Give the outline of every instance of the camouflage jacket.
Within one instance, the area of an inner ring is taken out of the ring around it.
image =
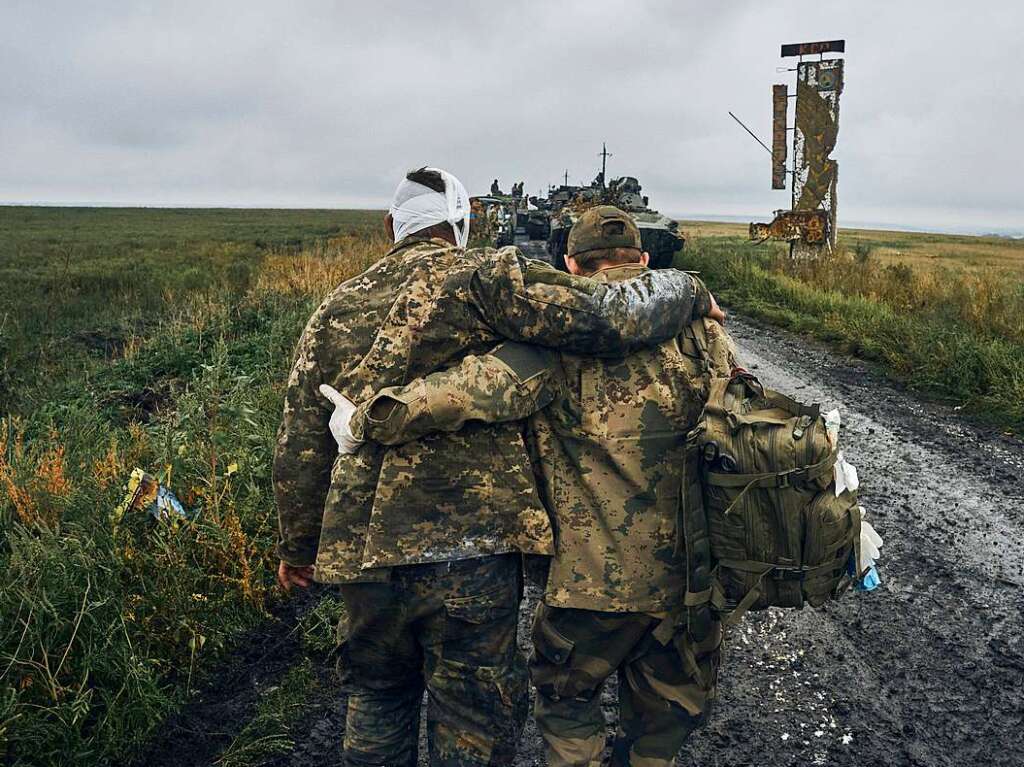
[[[395,246],[382,260],[334,290],[314,313],[302,334],[288,384],[274,458],[274,486],[280,526],[279,555],[294,566],[315,563],[317,580],[339,582],[383,577],[373,569],[402,564],[456,559],[514,550],[548,552],[552,545],[548,519],[538,498],[520,427],[515,424],[474,424],[454,434],[434,435],[390,450],[367,444],[353,456],[339,456],[328,426],[331,408],[317,389],[325,382],[358,403],[384,387],[402,384],[459,361],[464,355],[487,351],[502,337],[596,353],[621,353],[676,334],[695,314],[707,313],[708,295],[700,282],[681,272],[666,272],[614,286],[568,275],[523,257],[516,249],[461,251],[442,241],[410,237]]]
[[[608,611],[664,612],[680,606],[685,587],[685,560],[675,552],[686,433],[693,427],[706,398],[710,375],[727,375],[735,363],[731,341],[718,323],[701,319],[675,339],[616,360],[553,353],[520,344],[503,344],[490,355],[466,358],[461,365],[399,388],[383,391],[360,406],[352,420],[367,438],[393,444],[437,430],[458,428],[462,423],[523,417],[548,402],[554,390],[554,400],[530,418],[530,432],[543,500],[555,522],[556,554],[551,563],[545,601],[556,606]],[[595,280],[618,282],[644,272],[644,267],[629,265],[600,271]],[[521,392],[527,380],[537,397],[532,404]]]

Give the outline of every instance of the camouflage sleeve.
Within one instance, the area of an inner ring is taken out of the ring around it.
[[[310,320],[298,344],[295,361],[288,380],[282,421],[278,432],[273,463],[273,484],[279,524],[278,552],[281,559],[294,566],[310,565],[315,561],[318,546],[325,499],[330,486],[330,471],[337,452],[337,446],[329,430],[329,409],[317,389],[324,378],[318,360],[321,308]]]
[[[391,445],[401,444],[437,431],[456,432],[468,421],[475,420],[492,423],[523,419],[547,405],[553,398],[558,363],[556,354],[544,349],[517,343],[506,343],[484,356],[467,355],[457,366],[413,381],[407,385],[383,389],[357,408],[350,425],[355,437]]]
[[[563,349],[576,353],[600,356],[622,356],[640,348],[656,344],[678,335],[694,318],[706,315],[710,307],[707,289],[697,277],[673,269],[651,270],[631,280],[605,283],[564,273],[542,262],[527,259],[514,248],[505,248],[496,252],[476,269],[470,285],[470,299],[484,320],[497,334],[507,338]]]

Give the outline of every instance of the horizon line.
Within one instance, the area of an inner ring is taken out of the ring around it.
[[[188,204],[145,204],[141,203],[70,201],[18,201],[0,200],[0,207],[72,208],[162,210],[283,210],[348,211],[385,211],[386,207],[355,205],[343,207],[278,204],[274,205]],[[986,227],[968,225],[931,228],[927,225],[900,224],[891,222],[870,222],[853,220],[839,225],[839,229],[961,235],[982,237],[986,236],[1009,237],[1015,239],[1024,238],[1024,225],[1017,227],[998,226]],[[733,223],[740,224],[765,218],[764,214],[727,214],[694,213],[682,215],[669,214],[675,221]]]

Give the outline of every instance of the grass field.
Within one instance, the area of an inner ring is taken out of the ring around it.
[[[974,236],[841,228],[838,237],[840,244],[851,253],[867,254],[885,264],[901,264],[924,268],[936,266],[977,270],[988,269],[1004,269],[1024,275],[1024,240],[993,236]],[[740,223],[685,221],[680,226],[691,238],[733,238],[738,246],[742,242],[748,247],[748,225]]]
[[[333,286],[362,270],[388,248],[378,231],[380,213],[351,211],[55,209],[0,207],[0,659],[0,760],[5,764],[121,764],[184,699],[240,633],[264,620],[273,595],[270,568],[275,531],[269,465],[293,345],[312,309]],[[899,378],[1013,428],[1024,422],[1024,301],[1017,244],[952,238],[886,233],[844,233],[842,253],[820,264],[791,265],[775,245],[750,246],[727,224],[686,225],[690,240],[682,265],[701,270],[715,292],[746,312],[820,336],[871,359]],[[223,764],[257,764],[261,754],[287,749],[287,696],[310,683],[301,667],[222,756]],[[110,518],[136,465],[162,478],[199,517],[191,523],[157,522],[134,514],[117,523]],[[901,248],[929,268],[895,262],[886,248]],[[329,620],[309,632],[329,635]]]
[[[816,262],[790,261],[786,244],[774,243],[753,244],[746,239],[746,227],[734,224],[683,222],[688,243],[677,265],[700,271],[717,295],[749,315],[822,338],[839,348],[876,363],[887,374],[911,388],[949,402],[980,419],[1009,430],[1020,430],[1024,423],[1024,241],[998,238],[840,229],[837,252]]]
[[[325,293],[384,252],[379,213],[332,211],[190,211],[0,208],[0,540],[0,760],[7,764],[118,764],[177,706],[231,639],[266,616],[274,528],[269,461],[293,345],[310,313]],[[133,515],[114,525],[110,518],[136,465],[164,479],[199,517],[191,524],[156,523]]]

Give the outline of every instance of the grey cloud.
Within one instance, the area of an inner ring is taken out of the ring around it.
[[[792,73],[776,73],[779,43],[844,36],[849,42],[839,145],[841,218],[895,224],[986,227],[1024,225],[1024,205],[1017,192],[1024,151],[1014,138],[1024,112],[1018,40],[1024,15],[1017,3],[995,1],[945,8],[914,3],[598,2],[487,4],[465,2],[249,2],[124,4],[9,2],[0,11],[0,147],[0,199],[175,204],[383,206],[404,169],[426,162],[451,168],[474,191],[483,191],[497,175],[506,186],[522,178],[531,192],[557,181],[567,168],[573,180],[589,180],[596,171],[601,140],[610,143],[610,173],[637,175],[656,206],[673,214],[765,215],[787,203],[787,194],[770,190],[767,156],[726,115],[731,108],[765,138],[770,132],[770,84],[792,79]]]

